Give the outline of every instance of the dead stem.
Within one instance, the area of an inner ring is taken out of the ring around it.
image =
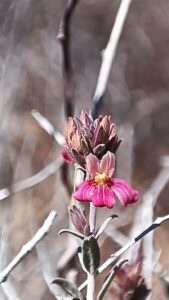
[[[63,54],[63,67],[64,87],[65,107],[65,116],[68,117],[72,116],[73,114],[74,88],[73,75],[71,58],[70,45],[70,24],[72,15],[78,0],[68,0],[67,5],[63,14],[61,21],[60,20],[59,30],[57,38],[59,39],[62,46]]]

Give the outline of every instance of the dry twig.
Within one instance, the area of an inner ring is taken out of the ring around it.
[[[0,246],[0,262],[1,270],[6,263],[9,255],[10,248],[8,243],[10,232],[9,220],[10,218],[10,212],[11,206],[6,205],[6,202],[4,202],[6,210],[5,208],[3,215],[3,220],[2,224],[3,224],[1,233]],[[13,282],[10,280],[8,280],[8,281],[2,284],[1,287],[2,290],[4,295],[5,295],[5,299],[12,300],[21,300],[21,299],[18,294],[17,291],[14,286]],[[3,205],[1,207],[3,210]]]
[[[169,166],[167,163],[167,158],[163,158],[162,163],[163,168],[162,168],[157,176],[154,180],[149,189],[144,193],[143,197],[142,202],[137,209],[135,215],[133,225],[131,231],[130,236],[133,237],[135,236],[136,232],[143,230],[143,228],[145,221],[150,224],[153,220],[154,214],[154,208],[156,204],[160,194],[168,182],[169,180]],[[153,237],[154,233],[153,232],[149,235],[144,237],[143,242],[143,253],[144,257],[145,267],[143,266],[144,277],[146,278],[147,283],[151,289],[152,283],[152,269],[154,257],[153,242]],[[139,245],[138,243],[138,247],[133,248],[130,253],[130,257],[133,258],[135,254],[136,256],[137,254],[139,246]]]
[[[17,183],[15,183],[9,187],[1,189],[0,192],[0,200],[2,200],[10,196],[15,193],[20,192],[24,190],[32,187],[38,184],[46,179],[53,174],[60,168],[62,167],[63,163],[63,159],[60,157],[53,162],[51,163],[39,172],[32,176],[24,180]]]
[[[53,137],[56,142],[61,146],[64,146],[65,144],[65,139],[64,137],[59,131],[55,130],[54,126],[50,123],[50,121],[41,114],[35,109],[34,108],[31,112],[32,115],[36,121],[37,121],[41,128],[43,128],[49,135]]]
[[[70,41],[71,34],[70,33],[70,24],[72,16],[78,0],[68,0],[67,3],[66,7],[59,25],[59,30],[57,38],[58,38],[62,46],[63,54],[63,69],[64,85],[65,111],[65,117],[67,118],[73,115],[74,107],[73,108],[74,97],[75,93],[74,92],[73,69],[71,60]],[[61,170],[61,177],[69,195],[71,195],[72,191],[72,188],[70,182],[69,184],[68,171],[68,167],[66,163],[65,162]]]
[[[117,261],[127,250],[133,246],[139,241],[143,238],[149,233],[158,227],[164,222],[168,220],[169,220],[169,215],[167,215],[163,217],[158,217],[152,224],[138,235],[130,241],[123,247],[115,253],[114,253],[98,268],[98,272],[99,274],[101,273],[112,264],[117,262]],[[86,281],[78,288],[80,292],[82,290],[86,287],[87,284],[87,281]]]
[[[32,239],[23,246],[22,247],[20,251],[16,256],[9,264],[0,274],[0,283],[1,283],[7,280],[8,277],[12,270],[22,261],[25,256],[29,254],[32,250],[44,237],[49,231],[51,227],[52,226],[57,214],[56,211],[51,211],[49,215],[42,226],[36,233]]]
[[[55,130],[53,126],[48,119],[43,116],[36,110],[32,110],[31,113],[38,123],[49,135],[53,136],[56,142],[61,146],[65,146],[65,139],[63,135],[59,132]],[[66,188],[69,195],[70,196],[71,196],[72,190],[72,185],[70,182],[68,175],[68,166],[66,162],[63,162],[62,166],[61,167],[61,179]]]
[[[50,254],[46,245],[45,240],[42,240],[41,243],[36,244],[36,250],[38,259],[40,263],[41,268],[44,280],[46,283],[51,294],[53,294],[56,299],[57,299],[58,290],[56,285],[52,285],[51,283],[53,279],[56,275],[55,271],[55,267],[52,263]],[[35,221],[31,221],[30,226],[29,225],[30,229],[31,235],[34,230],[35,232],[35,228],[37,228],[36,223]]]
[[[94,118],[97,114],[97,112],[105,93],[109,76],[110,75],[111,67],[115,57],[117,48],[120,38],[129,9],[132,2],[132,0],[122,0],[116,18],[110,37],[107,45],[103,52],[102,57],[102,62],[98,79],[93,101],[94,102],[93,113]]]
[[[73,110],[74,90],[73,75],[71,59],[70,48],[70,24],[72,15],[78,0],[67,0],[67,5],[64,12],[59,26],[59,30],[57,38],[60,40],[62,46],[63,52],[63,66],[64,86],[65,106],[65,113],[66,117],[72,116],[73,114]]]

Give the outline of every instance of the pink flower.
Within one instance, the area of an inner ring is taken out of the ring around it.
[[[62,156],[67,163],[69,164],[73,163],[73,159],[71,155],[69,153],[67,149],[67,148],[64,147],[61,152]]]
[[[94,154],[89,154],[86,158],[86,167],[87,171],[92,179],[85,180],[79,187],[73,195],[76,200],[83,201],[92,202],[97,207],[101,207],[106,206],[109,208],[113,208],[117,197],[120,201],[122,206],[126,206],[133,203],[137,202],[138,198],[138,192],[132,189],[129,184],[122,180],[115,178],[111,178],[114,172],[115,164],[115,158],[114,154],[108,151],[100,161]]]

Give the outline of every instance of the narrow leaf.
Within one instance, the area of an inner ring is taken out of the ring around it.
[[[74,235],[76,237],[81,239],[82,241],[85,237],[85,236],[73,230],[67,229],[64,229],[60,230],[58,234],[61,235],[64,233],[68,233]]]
[[[86,271],[92,274],[94,274],[97,270],[100,264],[100,250],[96,239],[92,236],[85,238],[83,242],[82,249],[82,253],[83,263],[86,269]]]
[[[113,215],[109,217],[108,217],[101,226],[97,232],[95,236],[95,237],[97,240],[104,231],[108,225],[111,220],[114,220],[112,219],[119,217],[117,215]]]
[[[80,292],[78,290],[72,283],[65,279],[61,278],[57,278],[52,281],[52,284],[56,284],[63,288],[64,292],[65,291],[71,296],[76,299],[82,300],[84,299]]]
[[[123,260],[125,261],[121,261],[116,264],[116,265],[109,274],[104,283],[103,284],[103,285],[98,295],[97,300],[102,300],[109,287],[113,280],[117,272],[121,267],[123,264],[127,262],[127,260]]]

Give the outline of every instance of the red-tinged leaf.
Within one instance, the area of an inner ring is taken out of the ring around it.
[[[72,222],[74,226],[81,234],[85,234],[85,230],[87,223],[86,218],[85,218],[83,213],[74,205],[73,206],[69,208],[69,214]]]

